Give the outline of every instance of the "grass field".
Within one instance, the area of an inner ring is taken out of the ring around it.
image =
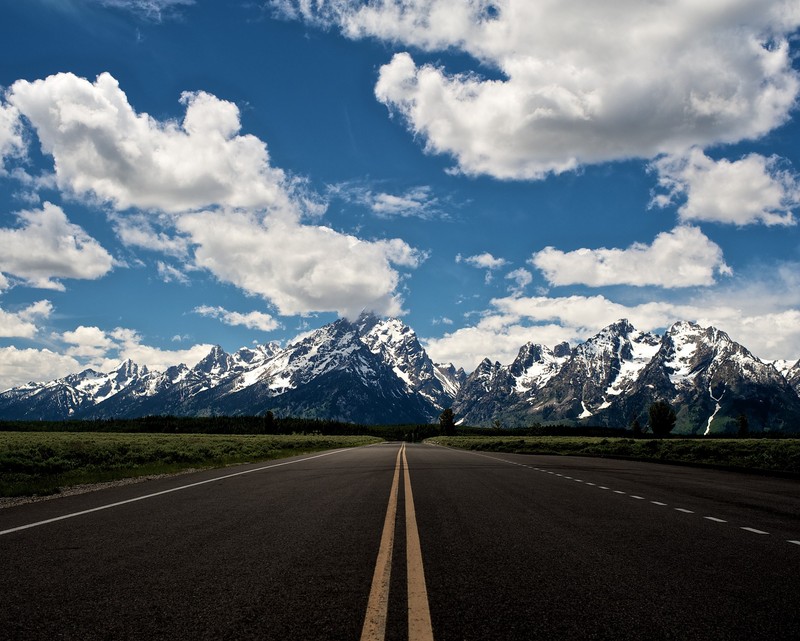
[[[262,461],[335,448],[359,446],[382,441],[378,438],[363,436],[269,435],[157,434],[10,432],[0,432],[0,496],[26,496],[58,493],[60,488],[78,484],[103,482],[132,477],[176,472],[190,468],[219,467],[238,463]]]
[[[711,465],[763,471],[800,474],[800,439],[665,439],[648,439],[577,437],[454,436],[429,438],[426,442],[466,449],[517,453],[616,457],[652,461]]]

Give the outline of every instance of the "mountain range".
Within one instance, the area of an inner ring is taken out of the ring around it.
[[[355,321],[337,320],[284,347],[274,343],[227,353],[217,345],[195,366],[178,365],[161,372],[127,361],[107,374],[90,369],[52,381],[24,385],[0,393],[0,418],[7,420],[49,420],[127,418],[155,415],[201,416],[266,414],[331,419],[371,424],[434,423],[442,410],[451,406],[460,425],[520,427],[535,423],[627,427],[637,418],[645,426],[650,403],[666,399],[677,411],[676,433],[702,434],[735,432],[738,417],[746,415],[751,432],[800,432],[800,363],[764,363],[720,330],[686,322],[675,323],[662,336],[637,330],[626,320],[618,321],[576,347],[563,342],[553,348],[531,342],[522,346],[515,360],[508,366],[486,359],[471,373],[431,360],[413,330],[398,319],[383,319],[365,313]]]

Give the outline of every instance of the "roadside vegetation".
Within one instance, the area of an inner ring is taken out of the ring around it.
[[[328,420],[275,417],[269,412],[262,416],[236,417],[190,417],[156,416],[142,418],[87,421],[0,421],[0,497],[48,495],[70,486],[260,461],[335,448],[356,446],[388,440],[424,441],[466,449],[520,453],[612,457],[650,461],[706,465],[800,475],[800,440],[776,433],[749,439],[746,422],[738,427],[739,438],[682,438],[668,435],[673,424],[667,410],[665,428],[658,431],[633,424],[631,430],[581,426],[536,424],[526,428],[505,429],[498,421],[492,428],[456,426],[452,410],[444,410],[437,423],[422,425],[362,425]],[[657,432],[666,438],[653,438]]]
[[[125,478],[178,472],[183,470],[208,468],[248,462],[256,462],[336,448],[359,446],[382,441],[378,437],[307,434],[275,435],[245,435],[84,432],[0,432],[0,496],[27,496],[52,494],[67,486],[118,480]]]
[[[611,437],[569,436],[512,436],[490,435],[440,436],[427,439],[429,443],[471,450],[531,454],[589,456],[714,466],[760,471],[787,473],[800,475],[800,438],[769,439],[731,438],[700,439],[696,438],[642,439]]]
[[[207,434],[261,434],[284,435],[307,434],[373,436],[387,440],[417,441],[441,433],[438,426],[430,424],[414,424],[368,425],[313,418],[275,417],[271,412],[258,416],[224,416],[202,417],[154,416],[130,419],[111,419],[56,421],[0,421],[0,432],[75,432],[130,433]]]

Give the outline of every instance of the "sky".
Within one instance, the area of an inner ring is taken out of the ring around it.
[[[414,329],[433,359],[472,369],[485,357],[509,364],[524,343],[579,343],[622,317],[642,331],[662,332],[678,319],[718,327],[766,361],[800,359],[800,121],[797,105],[800,88],[799,0],[425,0],[0,0],[0,388],[59,377],[89,367],[108,372],[126,358],[155,369],[198,362],[215,343],[230,352],[255,344],[287,341],[341,317],[354,318],[364,310],[400,318]]]

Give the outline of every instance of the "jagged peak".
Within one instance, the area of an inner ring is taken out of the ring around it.
[[[113,372],[119,375],[123,375],[127,377],[134,376],[138,375],[140,371],[141,367],[129,358],[123,361]]]
[[[491,373],[499,370],[502,366],[499,361],[493,361],[487,357],[482,360],[476,368],[472,374]]]
[[[628,319],[622,318],[604,328],[600,333],[611,333],[626,336],[636,331],[636,328],[632,325]]]
[[[194,369],[198,369],[200,370],[217,365],[228,365],[231,356],[219,345],[213,345],[206,356],[198,362]]]
[[[548,347],[539,343],[528,342],[520,348],[517,356],[510,366],[511,373],[515,376],[520,376],[535,363],[541,363],[547,360],[556,360],[553,351]]]
[[[366,310],[362,312],[354,322],[359,331],[359,333],[364,334],[370,331],[376,325],[381,322],[381,317],[371,311]]]

